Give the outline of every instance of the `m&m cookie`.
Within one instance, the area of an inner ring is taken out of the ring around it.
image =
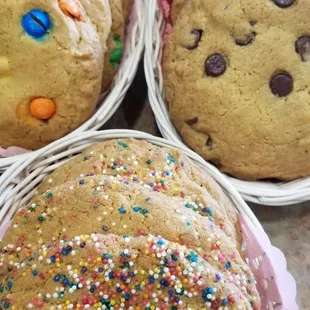
[[[106,48],[106,41],[111,28],[111,15],[109,3],[104,0],[93,6],[91,11],[87,1],[65,0],[57,0],[45,1],[36,5],[29,0],[20,2],[6,1],[0,8],[0,99],[1,103],[0,120],[0,147],[17,146],[32,150],[37,149],[61,137],[75,129],[91,117],[95,109],[101,89],[104,55]],[[104,18],[99,20],[100,12]]]

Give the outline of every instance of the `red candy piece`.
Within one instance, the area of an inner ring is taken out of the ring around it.
[[[235,302],[235,300],[233,296],[229,296],[228,299],[228,300],[230,304],[234,304]]]

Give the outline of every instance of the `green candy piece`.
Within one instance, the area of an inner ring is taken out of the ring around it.
[[[121,49],[117,49],[113,51],[110,55],[110,62],[113,63],[117,62],[121,59],[123,54],[123,50]]]
[[[120,41],[119,37],[114,37],[114,41],[116,48],[112,53],[111,51],[110,58],[110,63],[113,68],[115,68],[121,59],[123,55],[123,51],[122,44]]]

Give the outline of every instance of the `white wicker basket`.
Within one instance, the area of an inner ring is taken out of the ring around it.
[[[280,309],[293,310],[298,309],[295,301],[296,295],[296,283],[286,269],[286,261],[281,251],[271,245],[258,220],[230,182],[216,169],[205,161],[198,155],[183,145],[153,136],[142,132],[126,130],[108,130],[106,131],[93,131],[72,134],[70,137],[66,137],[54,142],[43,149],[33,152],[27,159],[16,162],[4,172],[0,179],[0,224],[2,228],[8,227],[10,220],[18,209],[29,201],[34,193],[37,186],[45,176],[93,143],[110,139],[131,137],[146,140],[156,145],[178,149],[198,164],[217,181],[230,198],[240,214],[240,221],[245,243],[245,254],[248,259],[249,264],[258,282],[257,286],[263,300],[263,309]]]
[[[128,26],[123,59],[121,64],[113,81],[109,91],[101,96],[99,100],[100,103],[97,110],[91,118],[73,132],[67,135],[68,136],[77,132],[82,132],[92,130],[96,130],[103,126],[108,121],[118,108],[123,100],[135,76],[144,46],[144,35],[145,27],[144,4],[143,0],[134,0]],[[21,155],[17,155],[5,158],[0,158],[0,171],[6,169],[13,163],[19,160],[27,158],[32,152]]]
[[[158,5],[157,0],[148,0],[146,6],[146,18],[148,22],[146,26],[145,39],[145,56],[144,61],[145,73],[148,86],[149,97],[149,101],[156,117],[156,121],[163,136],[167,139],[175,142],[179,144],[183,144],[181,139],[170,119],[166,101],[165,103],[164,93],[162,71],[161,65],[162,61],[162,39],[164,34],[166,23],[162,10]],[[289,205],[305,201],[310,200],[310,178],[300,179],[292,182],[282,183],[274,183],[265,181],[253,182],[244,181],[233,178],[227,176],[233,186],[235,187],[245,200],[266,205]]]

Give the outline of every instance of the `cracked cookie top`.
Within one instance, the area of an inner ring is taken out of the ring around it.
[[[232,0],[210,1],[197,0],[188,2],[179,0],[173,11],[173,26],[164,54],[164,77],[166,96],[173,121],[186,143],[206,159],[216,164],[222,171],[242,179],[252,180],[270,178],[288,180],[310,175],[309,151],[310,147],[310,93],[309,88],[310,23],[307,16],[310,6],[306,1]]]

